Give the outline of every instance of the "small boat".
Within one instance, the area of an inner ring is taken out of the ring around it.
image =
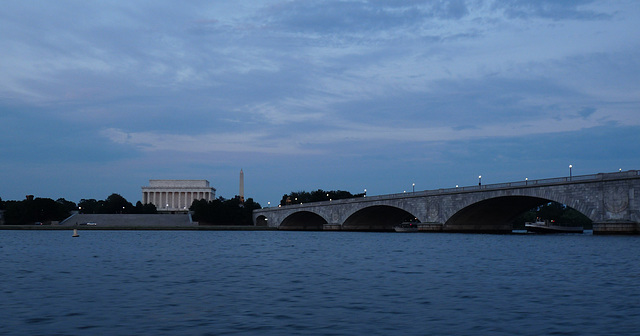
[[[417,223],[413,222],[404,222],[399,225],[395,226],[394,229],[397,232],[418,232],[418,227]]]
[[[583,226],[568,226],[554,225],[552,221],[546,220],[542,221],[538,220],[535,222],[526,222],[525,225],[526,230],[530,232],[545,233],[583,233]]]

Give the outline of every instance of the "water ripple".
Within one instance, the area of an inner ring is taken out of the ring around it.
[[[640,290],[637,284],[640,273],[637,257],[640,253],[636,238],[622,237],[529,235],[525,236],[432,234],[397,235],[380,233],[264,232],[136,232],[86,231],[81,238],[71,239],[65,232],[7,231],[0,238],[3,254],[0,263],[3,323],[0,335],[151,334],[178,335],[452,335],[595,335],[632,334],[640,330]]]

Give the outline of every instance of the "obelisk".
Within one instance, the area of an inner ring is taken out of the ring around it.
[[[244,203],[244,174],[242,168],[240,172],[239,183],[239,192],[240,202],[243,203]]]

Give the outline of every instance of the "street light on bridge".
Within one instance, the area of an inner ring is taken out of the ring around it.
[[[481,175],[479,175],[478,179],[479,177],[479,186],[481,186]]]
[[[569,165],[570,173],[569,180],[572,180],[572,165],[571,164]]]
[[[412,186],[412,192],[415,192],[415,183],[413,183]]]

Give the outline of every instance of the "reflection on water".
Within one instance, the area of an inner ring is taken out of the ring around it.
[[[615,237],[584,235],[548,235],[408,234],[340,232],[196,232],[82,231],[79,238],[71,238],[71,232],[45,231],[3,231],[0,237],[0,291],[3,320],[0,334],[61,335],[131,334],[232,335],[388,335],[401,333],[407,335],[550,335],[594,335],[633,334],[640,330],[640,267],[637,260],[640,250],[639,237]]]

